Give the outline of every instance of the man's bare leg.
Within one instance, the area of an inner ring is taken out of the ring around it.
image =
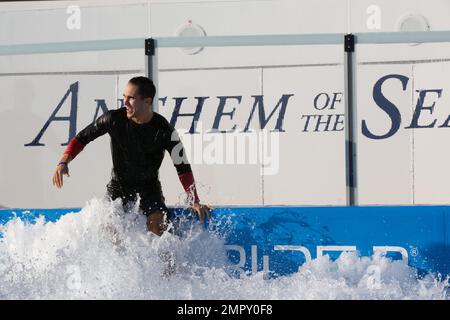
[[[150,214],[147,219],[147,229],[156,235],[160,236],[168,229],[167,217],[165,213],[157,211]],[[164,267],[163,276],[167,278],[175,273],[175,269],[174,258],[172,253],[168,251],[164,251],[159,253],[159,258],[164,262]]]
[[[147,219],[147,229],[157,235],[160,236],[167,230],[168,226],[167,220],[166,218],[166,214],[160,211],[157,211],[150,214]]]

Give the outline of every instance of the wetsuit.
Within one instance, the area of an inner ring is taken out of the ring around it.
[[[195,186],[190,164],[186,160],[183,147],[173,126],[162,116],[155,111],[150,121],[144,124],[138,124],[127,118],[125,107],[118,109],[108,111],[77,134],[75,138],[71,140],[65,152],[71,155],[72,159],[90,142],[107,133],[111,136],[110,142],[113,165],[111,175],[111,180],[107,186],[107,194],[113,200],[120,197],[125,205],[136,200],[139,193],[140,199],[140,208],[146,216],[156,211],[168,212],[159,179],[159,170],[166,150],[171,156],[181,182],[185,190],[190,193],[194,200],[198,202],[198,196],[195,190]]]

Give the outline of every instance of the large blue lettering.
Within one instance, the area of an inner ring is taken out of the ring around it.
[[[263,95],[251,96],[255,98],[255,100],[249,118],[243,132],[249,131],[249,126],[257,106],[258,107],[260,128],[264,129],[266,125],[277,109],[280,108],[279,115],[275,127],[273,131],[277,131],[284,132],[282,127],[288,101],[290,97],[294,96],[294,94],[286,94],[281,97],[279,101],[267,118],[265,116],[265,111],[263,99]]]
[[[401,123],[401,115],[397,107],[384,96],[382,92],[382,86],[385,81],[389,79],[397,79],[401,81],[402,85],[403,91],[405,91],[409,78],[403,75],[395,74],[391,74],[383,77],[378,80],[374,86],[373,91],[373,98],[376,103],[382,110],[386,112],[389,117],[391,121],[391,127],[387,133],[383,135],[377,135],[370,132],[367,126],[366,120],[362,120],[362,134],[367,137],[371,139],[385,139],[390,137],[396,133],[400,127]]]
[[[60,144],[63,146],[67,145],[72,138],[76,135],[77,110],[78,90],[78,81],[71,85],[43,127],[35,138],[31,143],[25,144],[25,146],[45,146],[45,144],[39,142],[45,132],[49,126],[53,121],[69,121],[69,137],[66,143]],[[70,116],[66,117],[61,117],[56,115],[70,94],[71,94]]]
[[[224,110],[227,99],[234,99],[238,100],[239,104],[241,102],[242,96],[218,96],[219,100],[220,100],[218,108],[213,125],[212,130],[215,132],[222,132],[220,133],[232,132],[236,129],[236,125],[235,125],[229,130],[223,130],[219,131],[219,126],[221,118],[225,115],[230,117],[232,120],[236,109],[235,107],[229,112],[224,112]]]
[[[428,93],[437,93],[439,98],[441,97],[442,89],[432,89],[428,90],[418,90],[415,92],[419,92],[419,96],[410,126],[404,128],[433,128],[438,120],[436,119],[431,123],[427,125],[419,125],[418,121],[422,110],[429,110],[431,115],[433,113],[434,105],[435,107],[435,102],[430,106],[424,106],[424,101],[427,94]]]
[[[180,113],[181,106],[183,102],[183,101],[187,99],[187,97],[175,97],[174,99],[176,103],[175,102],[175,107],[173,111],[170,123],[174,127],[179,116],[180,117],[193,117],[193,119],[189,133],[193,134],[194,133],[199,133],[195,131],[196,129],[196,125],[200,117],[200,116],[204,103],[209,97],[194,97],[198,100],[195,112],[193,113]]]
[[[97,104],[93,120],[94,123],[96,119],[97,119],[100,108],[104,114],[105,113],[109,110],[108,109],[106,103],[104,99],[96,99],[94,100],[98,103]],[[121,99],[122,101],[123,104],[123,99]]]

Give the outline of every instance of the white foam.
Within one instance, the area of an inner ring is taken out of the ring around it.
[[[145,217],[137,212],[137,208],[124,215],[119,200],[112,203],[94,198],[78,213],[64,215],[56,222],[45,223],[42,217],[34,225],[15,218],[0,228],[3,237],[0,241],[0,299],[227,299],[445,299],[448,282],[429,275],[422,279],[417,279],[417,271],[400,261],[393,261],[382,256],[360,257],[354,253],[343,253],[338,260],[332,261],[325,256],[303,265],[296,274],[267,280],[262,273],[251,275],[242,274],[240,278],[232,277],[230,271],[233,266],[227,261],[224,240],[195,226],[187,230],[182,238],[166,233],[160,238],[146,231]],[[159,253],[168,251],[175,253],[177,273],[169,278],[161,277],[165,265],[159,258]]]

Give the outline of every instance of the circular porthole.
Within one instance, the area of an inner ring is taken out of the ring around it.
[[[206,32],[205,31],[200,25],[196,24],[191,21],[187,21],[189,22],[183,25],[177,30],[176,35],[176,36],[183,37],[193,37],[206,36]],[[183,47],[179,49],[186,54],[193,55],[198,53],[202,51],[204,47]]]
[[[397,30],[403,32],[408,32],[429,31],[430,27],[429,23],[425,17],[421,15],[417,14],[407,14],[399,19],[397,23]]]

